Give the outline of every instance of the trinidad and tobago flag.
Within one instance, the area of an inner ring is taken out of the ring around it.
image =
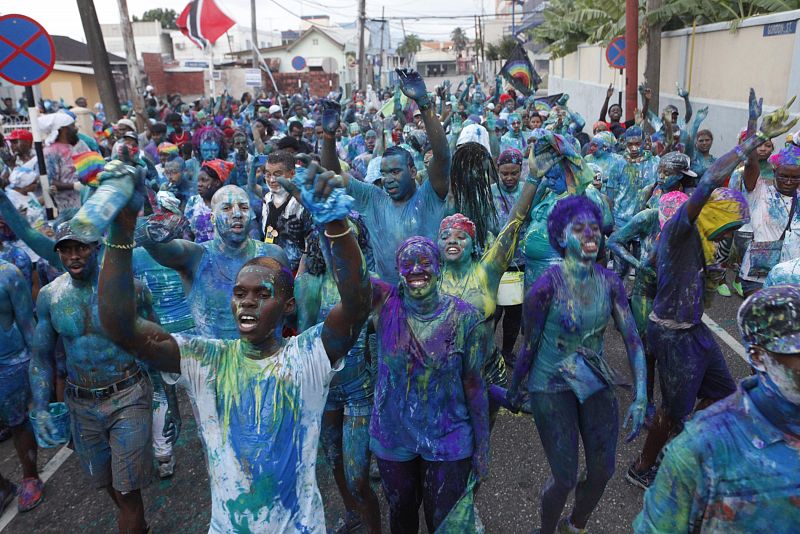
[[[528,96],[536,91],[541,79],[534,69],[522,45],[517,43],[506,63],[501,69],[501,73],[514,88],[519,91]]]
[[[182,11],[176,22],[177,28],[202,50],[212,45],[229,29],[234,25],[235,21],[230,18],[217,6],[213,0],[193,0]]]

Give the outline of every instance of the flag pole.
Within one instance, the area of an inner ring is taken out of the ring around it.
[[[213,98],[215,95],[214,64],[213,66],[213,50],[212,46],[208,46],[207,48],[208,64],[208,68],[210,80],[210,96]]]

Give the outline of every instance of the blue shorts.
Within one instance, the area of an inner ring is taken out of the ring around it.
[[[152,388],[149,377],[145,374],[138,382],[103,399],[97,400],[76,397],[68,387],[65,393],[65,401],[69,410],[74,449],[93,485],[98,489],[110,486],[120,492],[129,492],[146,487],[152,478],[153,454],[151,443],[152,411]]]
[[[325,407],[325,411],[335,411],[344,410],[344,415],[351,416],[370,416],[372,412],[374,392],[374,384],[371,376],[366,367],[364,367],[363,371],[352,379],[344,383],[333,385],[330,387]]]
[[[26,422],[31,394],[29,382],[29,360],[21,363],[9,365],[0,365],[0,423],[12,428],[20,425]]]
[[[701,323],[688,329],[678,330],[669,329],[650,321],[648,325],[647,342],[657,362],[663,409],[675,422],[682,422],[693,410],[698,398],[717,400],[723,399],[736,391],[736,385],[729,371],[723,354],[707,326]]]

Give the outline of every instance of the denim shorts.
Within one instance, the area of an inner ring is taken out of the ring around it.
[[[25,423],[31,396],[28,371],[29,367],[29,360],[21,363],[9,365],[0,365],[0,422],[8,427],[15,427]]]
[[[152,478],[153,462],[151,440],[152,414],[152,386],[149,378],[144,372],[142,378],[130,387],[99,400],[78,398],[67,387],[65,401],[69,409],[74,449],[93,485],[99,489],[110,485],[119,492],[130,492],[147,486]]]
[[[333,385],[330,387],[325,407],[325,411],[333,411],[344,410],[344,415],[351,416],[370,416],[372,411],[373,406],[374,386],[372,378],[365,366],[364,370],[351,380],[341,384]]]

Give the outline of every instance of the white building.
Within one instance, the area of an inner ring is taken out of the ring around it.
[[[141,59],[141,53],[158,53],[166,57],[172,57],[173,51],[173,44],[168,31],[163,29],[160,22],[156,21],[146,22],[132,22],[133,35],[138,59]],[[122,32],[120,24],[101,24],[101,30],[107,51],[122,57],[126,56]]]

